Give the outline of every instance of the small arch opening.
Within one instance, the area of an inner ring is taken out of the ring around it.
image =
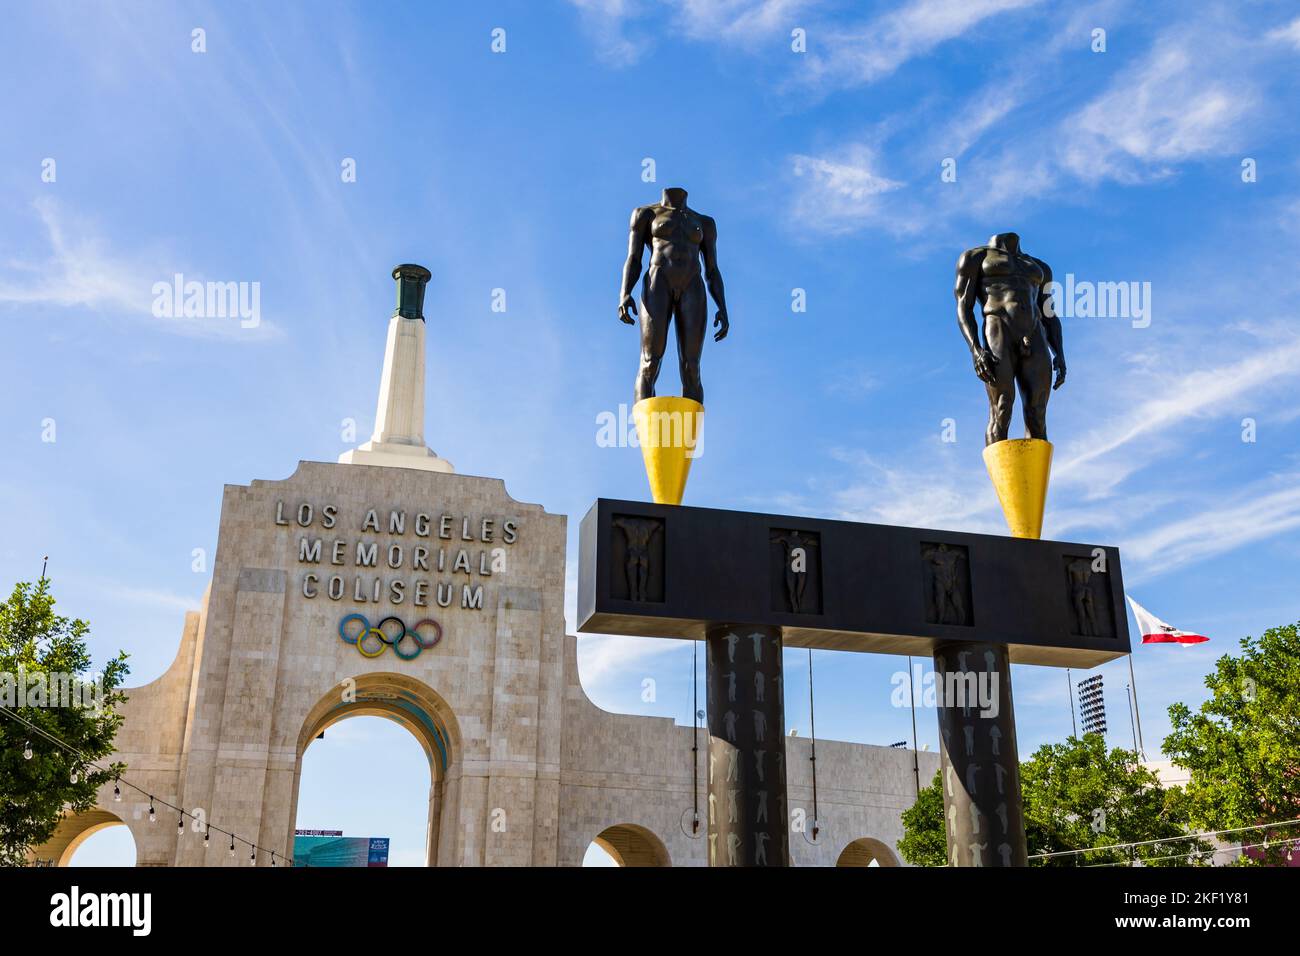
[[[854,840],[845,846],[836,862],[836,867],[895,867],[900,865],[898,856],[882,841],[867,836]]]
[[[40,846],[32,849],[30,855],[33,865],[67,867],[135,867],[138,860],[137,847],[129,826],[116,813],[97,808],[67,815],[59,823],[50,839]]]
[[[669,867],[671,863],[668,852],[662,841],[647,828],[634,824],[619,824],[605,829],[594,838],[584,858],[583,866],[658,867]]]

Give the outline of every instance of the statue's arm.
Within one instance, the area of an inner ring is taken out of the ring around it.
[[[633,211],[629,227],[628,252],[624,267],[620,289],[618,314],[622,321],[631,324],[637,312],[637,308],[632,292],[641,274],[643,253],[650,240],[650,228],[654,215],[652,207],[639,207]]]
[[[975,313],[975,307],[978,297],[978,286],[983,255],[983,249],[972,249],[963,253],[957,262],[954,293],[957,303],[957,317],[960,331],[972,352],[980,347],[979,331]]]
[[[1063,346],[1063,331],[1061,321],[1051,297],[1050,286],[1053,280],[1052,272],[1049,266],[1041,260],[1035,259],[1042,269],[1044,274],[1043,284],[1040,288],[1039,303],[1040,319],[1042,323],[1049,347],[1053,355],[1053,367],[1056,371],[1056,379],[1052,388],[1059,388],[1065,380],[1066,368]]]
[[[714,323],[717,330],[714,337],[716,342],[726,337],[729,330],[729,320],[722,277],[717,263],[717,229],[715,220],[707,216],[701,216],[703,231],[701,249],[704,265],[706,285],[710,294],[718,309]]]
[[[978,300],[982,263],[985,252],[983,248],[974,248],[963,253],[957,262],[954,292],[957,303],[957,317],[959,329],[971,352],[977,376],[988,384],[994,382],[996,377],[995,369],[996,359],[981,343],[979,330],[975,315],[975,306]]]

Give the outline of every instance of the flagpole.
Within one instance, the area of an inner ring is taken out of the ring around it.
[[[1131,727],[1131,731],[1135,748],[1135,756],[1143,756],[1140,751],[1133,719],[1133,710],[1132,703],[1133,695],[1131,685],[1126,685],[1126,695],[1128,699],[1129,707],[1129,712]]]
[[[1133,709],[1136,716],[1136,729],[1139,751],[1144,760],[1147,759],[1141,732],[1140,719],[1140,712],[1138,705],[1135,677],[1132,661],[1132,652],[1128,656],[1128,661],[1130,672],[1130,683],[1132,690]]]
[[[914,682],[914,671],[912,663],[912,658],[909,654],[908,659],[909,671],[908,680],[913,736],[912,741],[913,745],[914,773],[917,799],[919,799],[920,784],[919,779],[919,760],[916,724],[915,701],[916,692]]]
[[[1070,667],[1067,669],[1067,694],[1070,704],[1072,723],[1072,734],[1076,739],[1078,735],[1073,695],[1073,687]]]

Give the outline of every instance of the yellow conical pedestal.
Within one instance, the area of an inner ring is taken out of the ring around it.
[[[633,406],[633,416],[653,499],[657,504],[681,505],[691,463],[701,438],[704,407],[691,399],[674,396],[661,396],[641,400]]]
[[[1053,449],[1051,442],[1038,439],[1008,439],[986,446],[983,455],[988,472],[997,493],[1011,535],[1018,538],[1039,538],[1041,534]]]

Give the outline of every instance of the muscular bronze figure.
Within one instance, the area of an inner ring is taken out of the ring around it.
[[[1080,558],[1069,562],[1067,567],[1071,588],[1071,596],[1078,625],[1078,634],[1085,636],[1097,636],[1097,628],[1094,598],[1090,583],[1092,572],[1092,561],[1086,558]]]
[[[630,600],[644,602],[648,600],[648,582],[650,559],[650,545],[653,538],[662,528],[662,522],[654,520],[617,517],[611,523],[623,531],[626,539],[626,576]]]
[[[1063,384],[1066,374],[1061,323],[1052,306],[1047,288],[1053,277],[1048,264],[1021,251],[1018,234],[1005,233],[992,236],[988,245],[967,250],[958,260],[955,290],[959,328],[972,353],[975,373],[985,383],[991,410],[985,444],[1006,440],[1017,386],[1021,395],[1027,438],[1047,440],[1046,411],[1051,391]],[[984,345],[981,341],[973,309],[977,301],[984,317]]]
[[[959,573],[965,558],[963,552],[949,548],[946,544],[940,543],[938,547],[925,550],[922,555],[932,567],[933,576],[932,581],[931,610],[939,624],[966,624],[966,612],[959,586]]]
[[[718,268],[716,252],[716,225],[713,219],[686,206],[687,191],[680,188],[665,188],[660,203],[637,208],[631,216],[628,256],[623,271],[618,316],[623,323],[633,324],[638,309],[631,293],[641,273],[644,248],[649,244],[652,252],[641,295],[641,359],[635,387],[635,401],[654,396],[670,323],[675,325],[683,397],[704,404],[699,362],[707,327],[706,286],[718,308],[715,319],[715,342],[724,339],[729,328],[722,278]]]

